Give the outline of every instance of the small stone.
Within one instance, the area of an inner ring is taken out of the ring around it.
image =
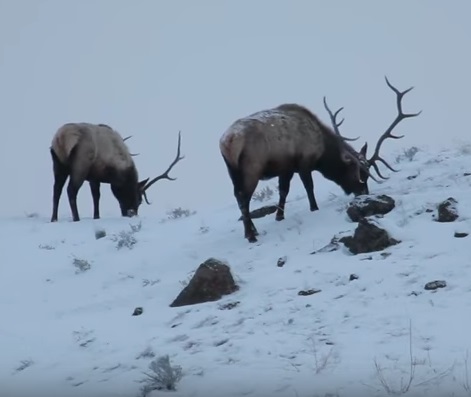
[[[141,307],[137,307],[134,309],[134,313],[133,311],[132,316],[138,316],[142,314],[143,312],[143,308]]]
[[[438,212],[437,222],[453,222],[459,217],[458,212],[456,205],[457,205],[457,201],[453,197],[449,197],[449,198],[445,200],[439,204],[437,208]]]
[[[427,290],[435,290],[439,288],[443,288],[447,286],[446,281],[442,280],[434,280],[436,281],[432,281],[425,284],[424,289]]]
[[[463,238],[468,236],[468,233],[464,232],[455,232],[454,235],[455,238]]]
[[[277,262],[277,266],[279,267],[283,267],[287,260],[287,257],[285,256],[281,257],[280,257]]]

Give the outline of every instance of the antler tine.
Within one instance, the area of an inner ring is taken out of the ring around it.
[[[390,179],[387,177],[385,177],[380,173],[379,168],[376,162],[380,162],[384,164],[387,168],[394,172],[399,172],[389,165],[379,154],[380,149],[382,144],[387,138],[396,139],[400,139],[404,137],[404,135],[393,135],[392,132],[395,127],[403,120],[409,118],[416,117],[422,113],[422,110],[416,113],[404,113],[402,107],[402,100],[404,96],[414,88],[413,86],[403,91],[400,91],[389,82],[387,76],[385,76],[385,81],[388,86],[396,95],[396,100],[397,110],[398,114],[391,124],[386,130],[380,137],[377,142],[374,153],[369,160],[368,158],[368,163],[373,167],[380,178],[385,179]]]
[[[327,104],[326,98],[324,95],[323,99],[324,105],[328,113],[335,133],[345,141],[355,141],[359,139],[359,137],[355,138],[351,138],[343,137],[339,131],[339,127],[341,126],[345,119],[344,118],[339,122],[336,121],[338,114],[345,108],[341,107],[334,113],[331,111]]]
[[[176,180],[176,178],[173,178],[168,175],[170,171],[180,160],[184,159],[184,156],[181,156],[180,152],[181,142],[181,132],[180,130],[178,136],[178,140],[177,151],[176,156],[172,163],[169,166],[165,172],[149,181],[145,186],[143,189],[144,197],[147,200],[144,192],[156,182],[162,179],[166,179],[172,181]]]
[[[123,137],[123,141],[125,141],[132,137],[132,135],[128,136],[124,138]],[[131,156],[137,156],[141,153],[130,153]]]

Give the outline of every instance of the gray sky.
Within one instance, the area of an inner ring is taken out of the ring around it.
[[[450,141],[468,140],[468,124],[471,60],[469,53],[471,3],[467,0],[378,1],[259,0],[137,1],[111,0],[80,1],[64,0],[0,0],[0,106],[2,110],[2,215],[14,215],[33,210],[50,217],[53,178],[49,149],[51,138],[58,127],[65,122],[80,121],[108,123],[124,135],[135,135],[128,143],[132,151],[142,153],[136,159],[141,178],[161,173],[173,159],[178,131],[182,130],[182,150],[186,157],[172,172],[179,179],[174,182],[162,181],[153,186],[149,196],[154,205],[141,207],[141,213],[149,214],[179,206],[202,208],[233,203],[232,187],[218,149],[218,138],[236,118],[285,102],[297,102],[305,105],[327,121],[321,98],[326,95],[332,108],[344,106],[342,132],[349,137],[361,135],[363,141],[352,143],[358,149],[365,139],[374,144],[377,137],[395,117],[395,96],[384,83],[384,74],[400,89],[416,86],[404,99],[404,111],[424,111],[419,118],[405,121],[396,131],[407,135],[400,141],[386,141],[384,153],[413,145],[449,146]],[[118,216],[118,206],[106,185],[102,187],[102,214]],[[79,194],[79,210],[82,217],[91,217],[91,199],[87,183]],[[60,212],[70,218],[65,189]],[[16,196],[6,194],[7,186]],[[316,175],[316,184],[325,183]]]

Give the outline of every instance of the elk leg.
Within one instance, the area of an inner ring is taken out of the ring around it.
[[[250,196],[244,195],[246,194],[242,194],[239,200],[239,207],[241,211],[244,228],[244,235],[247,240],[252,243],[257,241],[257,238],[258,232],[251,218],[250,213]]]
[[[58,218],[58,209],[59,203],[63,188],[67,179],[69,175],[69,171],[67,167],[63,165],[55,158],[55,154],[51,151],[53,159],[54,184],[53,191],[53,209],[51,218],[51,222],[56,222]]]
[[[77,201],[77,196],[78,192],[84,181],[85,180],[81,179],[71,176],[71,177],[68,184],[67,191],[69,200],[69,204],[71,209],[73,220],[75,222],[79,221],[80,219],[78,212],[76,199]]]
[[[95,219],[99,219],[100,217],[99,210],[100,190],[100,182],[92,181],[89,182],[93,201],[94,209],[94,213],[93,218]]]
[[[275,220],[280,221],[284,219],[284,212],[286,200],[290,189],[290,183],[293,176],[293,173],[283,175],[279,176],[279,202]]]
[[[310,211],[315,211],[319,209],[314,194],[314,187],[313,183],[312,174],[310,171],[303,171],[298,173],[306,191],[310,206]]]
[[[252,180],[248,179],[250,180],[245,180],[244,186],[235,186],[234,192],[242,215],[242,219],[244,226],[244,235],[251,243],[257,241],[256,236],[260,235],[259,234],[251,218],[250,213],[250,204],[251,198],[256,187],[258,183],[258,180]]]

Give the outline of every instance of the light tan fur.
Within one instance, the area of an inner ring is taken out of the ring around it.
[[[106,167],[112,166],[118,170],[124,170],[134,167],[134,163],[127,146],[118,132],[107,126],[88,123],[69,123],[60,127],[54,136],[52,140],[51,146],[54,151],[61,162],[65,164],[69,164],[69,160],[72,150],[76,150],[76,156],[81,159],[80,166],[85,172],[85,169],[93,169],[93,173],[97,176],[101,175]]]

